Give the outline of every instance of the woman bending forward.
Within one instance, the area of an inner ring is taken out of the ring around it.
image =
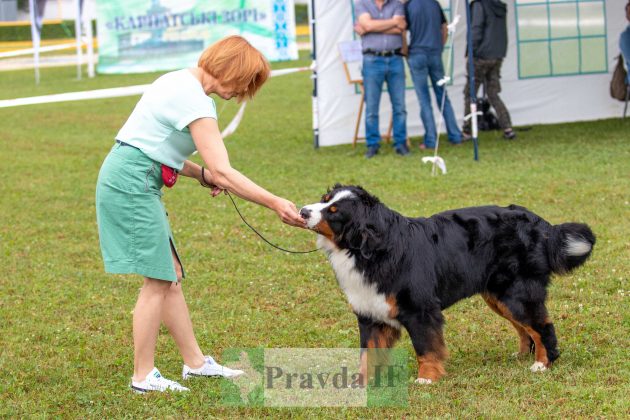
[[[203,52],[196,67],[167,73],[156,80],[147,90],[116,137],[116,142],[101,167],[96,188],[96,207],[100,244],[106,272],[122,274],[134,273],[145,277],[133,314],[134,367],[131,388],[138,392],[174,390],[183,391],[189,390],[176,382],[162,377],[154,364],[154,355],[159,328],[163,321],[176,343],[183,358],[183,379],[193,376],[212,376],[235,377],[243,372],[223,367],[202,352],[196,340],[180,280],[185,276],[161,198],[163,185],[171,185],[177,174],[198,180],[201,185],[212,189],[213,197],[225,190],[275,211],[283,222],[293,226],[304,227],[304,223],[292,202],[274,195],[256,184],[232,167],[218,127],[215,103],[208,95],[215,94],[226,100],[236,97],[239,101],[254,96],[269,77],[270,69],[265,57],[242,37],[232,36],[215,43]],[[199,152],[205,168],[187,160],[195,150]]]

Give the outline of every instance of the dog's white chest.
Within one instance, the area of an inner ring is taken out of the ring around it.
[[[328,251],[328,257],[340,286],[344,292],[350,304],[355,312],[359,314],[388,324],[396,328],[400,328],[400,323],[396,320],[390,317],[391,309],[384,294],[378,293],[376,285],[367,283],[363,275],[356,269],[354,257],[349,255],[345,250],[341,250],[337,248],[328,240],[321,235],[318,241],[320,247]]]

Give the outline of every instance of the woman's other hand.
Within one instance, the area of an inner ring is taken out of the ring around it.
[[[289,225],[302,228],[306,228],[306,223],[303,218],[299,214],[297,208],[294,203],[290,201],[283,198],[278,197],[278,198],[273,208],[283,222]]]
[[[208,175],[205,170],[205,168],[203,168],[203,169],[199,171],[199,176],[198,181],[200,185],[211,190],[210,193],[213,197],[215,197],[222,193],[225,190],[210,182],[208,182]]]
[[[215,185],[211,184],[204,184],[200,182],[201,185],[205,188],[206,188],[210,189],[210,193],[212,197],[215,197],[225,191],[225,190]]]

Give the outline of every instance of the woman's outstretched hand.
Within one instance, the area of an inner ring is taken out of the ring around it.
[[[306,223],[304,219],[299,215],[297,208],[294,203],[290,201],[283,198],[278,198],[276,204],[273,208],[283,222],[289,225],[302,228],[306,228]]]

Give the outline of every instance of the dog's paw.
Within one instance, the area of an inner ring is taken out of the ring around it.
[[[413,382],[420,384],[431,384],[434,382],[430,379],[424,378],[418,378]]]
[[[530,370],[533,372],[541,372],[547,370],[546,366],[541,362],[536,361],[530,368]]]

